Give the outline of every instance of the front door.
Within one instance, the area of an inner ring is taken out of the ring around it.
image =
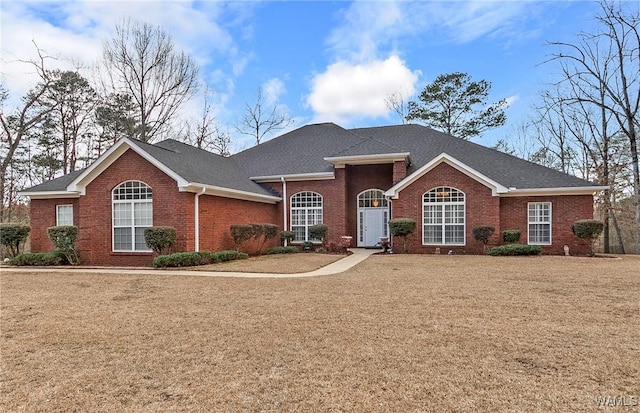
[[[363,209],[364,217],[363,240],[364,244],[363,247],[368,247],[375,246],[380,242],[380,237],[384,236],[385,230],[384,232],[385,225],[384,212],[382,208],[378,208],[374,209]]]

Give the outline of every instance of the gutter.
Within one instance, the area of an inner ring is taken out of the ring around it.
[[[280,178],[282,185],[282,189],[283,211],[283,230],[286,231],[288,227],[288,205],[287,192],[286,181],[284,176],[281,176]],[[288,246],[288,242],[285,238],[284,243],[284,247]]]
[[[199,250],[199,242],[200,244],[199,237],[199,197],[205,193],[206,189],[205,187],[202,187],[200,192],[195,193],[194,200],[194,237],[195,251],[198,252]]]

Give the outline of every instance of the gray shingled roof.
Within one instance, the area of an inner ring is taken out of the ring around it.
[[[508,188],[526,189],[575,187],[594,186],[591,182],[509,155],[496,150],[445,134],[420,125],[410,124],[394,126],[352,129],[353,133],[376,138],[384,141],[391,142],[397,147],[410,153],[411,164],[406,173],[412,173],[442,153],[446,153],[498,183]]]
[[[374,155],[409,152],[410,163],[407,173],[411,174],[444,152],[505,187],[521,189],[552,188],[573,188],[593,186],[590,182],[520,159],[516,157],[415,124],[367,128],[345,129],[332,123],[323,123],[305,126],[229,157],[223,157],[174,140],[166,140],[153,145],[135,141],[138,146],[187,181],[264,195],[275,195],[266,188],[250,180],[249,177],[307,174],[333,172],[333,166],[323,159],[330,157]],[[26,190],[24,192],[62,191],[82,172],[77,171]]]

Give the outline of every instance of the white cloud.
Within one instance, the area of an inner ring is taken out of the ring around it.
[[[506,98],[505,97],[506,104],[507,102],[507,107],[510,107],[518,101],[520,100],[520,96],[518,95],[513,95]]]
[[[529,1],[495,1],[478,0],[474,1],[420,1],[416,2],[402,1],[355,1],[341,13],[342,23],[333,30],[327,41],[330,50],[340,59],[359,60],[374,58],[381,54],[386,55],[397,53],[403,41],[412,42],[426,40],[437,43],[467,43],[486,35],[501,36],[506,44],[516,37],[523,37],[523,20],[535,18],[539,6]]]
[[[282,80],[278,78],[273,78],[268,80],[261,86],[263,95],[265,101],[268,105],[272,105],[277,104],[280,96],[286,91],[285,86]]]
[[[312,90],[306,102],[316,112],[316,121],[331,121],[338,122],[358,117],[373,117],[386,116],[389,111],[384,101],[390,94],[400,92],[410,96],[415,92],[415,85],[420,74],[417,70],[412,72],[398,56],[394,55],[384,60],[374,60],[367,63],[353,64],[343,61],[330,65],[325,72],[315,76],[312,81]]]

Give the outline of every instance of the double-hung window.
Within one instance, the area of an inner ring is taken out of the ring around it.
[[[73,205],[69,204],[67,205],[56,205],[56,226],[73,226]]]
[[[294,242],[315,241],[309,237],[309,227],[323,222],[323,200],[321,195],[314,192],[307,191],[294,194],[291,198],[291,229],[295,234]]]
[[[551,202],[530,202],[528,205],[528,243],[534,245],[551,245],[551,235],[552,223],[551,219],[552,215],[552,207]]]
[[[144,229],[153,225],[153,214],[152,191],[151,187],[142,182],[134,181],[129,181],[121,184],[113,190],[113,251],[142,251],[147,252],[152,250],[146,245],[144,237]]]
[[[423,196],[423,245],[465,245],[465,194],[457,189],[448,187],[439,187],[426,192]]]

